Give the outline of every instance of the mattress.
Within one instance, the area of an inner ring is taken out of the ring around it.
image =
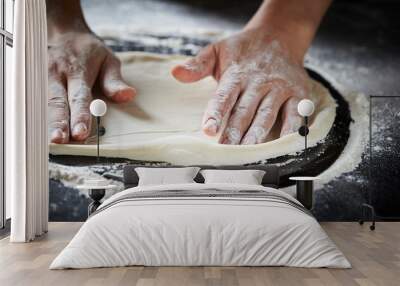
[[[99,208],[84,224],[72,240],[50,265],[50,269],[109,267],[140,265],[149,266],[277,266],[351,268],[350,264],[342,253],[330,239],[312,215],[294,198],[279,190],[261,186],[232,184],[193,184],[140,186],[125,190],[107,199]]]

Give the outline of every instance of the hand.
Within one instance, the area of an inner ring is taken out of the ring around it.
[[[195,82],[211,74],[218,82],[218,86],[207,106],[202,124],[203,130],[207,135],[214,136],[220,131],[224,117],[229,117],[226,125],[218,141],[223,144],[253,144],[264,143],[279,114],[282,116],[282,126],[280,134],[282,136],[292,132],[296,132],[301,125],[302,118],[297,114],[297,105],[300,100],[308,97],[310,85],[308,76],[303,67],[303,55],[287,44],[288,42],[279,33],[267,32],[263,29],[249,29],[219,42],[210,45],[201,50],[196,57],[181,65],[176,66],[172,71],[173,76],[181,82]]]
[[[56,143],[68,143],[71,139],[77,141],[83,141],[89,136],[91,125],[91,117],[89,109],[90,103],[92,99],[92,89],[95,83],[98,84],[105,96],[118,103],[126,102],[132,99],[135,94],[135,89],[129,86],[123,81],[120,70],[120,62],[113,54],[111,50],[105,46],[103,42],[90,32],[68,32],[60,34],[49,39],[48,57],[49,89],[49,137],[51,142]]]

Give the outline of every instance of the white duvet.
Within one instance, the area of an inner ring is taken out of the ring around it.
[[[204,191],[211,188],[215,188],[221,191],[260,190],[298,204],[296,200],[281,191],[260,186],[248,185],[214,184],[180,184],[172,185],[137,187],[126,190],[111,197],[100,206],[103,210],[89,218],[69,244],[51,264],[50,269],[108,267],[134,265],[157,266],[281,266],[350,268],[350,264],[313,217],[294,206],[277,200],[265,200],[260,198],[210,197],[155,198],[115,201],[135,192],[179,190]]]

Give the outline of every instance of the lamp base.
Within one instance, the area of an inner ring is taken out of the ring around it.
[[[305,136],[309,134],[309,131],[308,127],[304,125],[305,126],[301,126],[298,131],[301,136]]]
[[[297,198],[304,206],[306,208],[311,211],[313,204],[313,181],[311,180],[298,180],[296,183],[296,192]]]
[[[99,129],[99,136],[104,136],[106,132],[106,130],[104,126],[100,126]]]

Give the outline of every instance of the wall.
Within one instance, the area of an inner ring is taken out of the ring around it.
[[[336,116],[336,127],[340,130],[332,137],[333,141],[321,141],[319,147],[324,152],[315,152],[315,162],[320,162],[323,158],[323,164],[307,166],[323,178],[316,185],[314,213],[320,220],[357,220],[360,214],[360,203],[372,199],[380,215],[399,216],[395,205],[400,201],[396,192],[398,184],[391,179],[396,177],[398,151],[396,119],[399,115],[396,111],[397,103],[389,102],[385,99],[373,107],[378,111],[371,117],[377,130],[373,132],[373,160],[377,165],[373,166],[373,182],[369,185],[369,157],[368,153],[369,119],[369,104],[368,95],[396,95],[400,87],[397,79],[400,62],[394,39],[398,38],[399,24],[395,15],[391,14],[393,4],[376,7],[372,4],[357,4],[335,3],[328,13],[306,58],[306,65],[316,72],[315,76],[338,92],[340,112]],[[196,8],[176,2],[153,1],[149,2],[119,1],[113,8],[113,13],[109,13],[108,1],[100,1],[95,4],[84,0],[83,5],[86,17],[92,29],[106,40],[107,44],[115,51],[145,50],[149,52],[195,54],[201,46],[240,27],[251,14],[254,9],[254,3],[245,8],[233,8],[223,15],[217,13],[206,5]],[[83,156],[78,157],[50,156],[51,191],[50,196],[50,218],[54,220],[81,220],[85,218],[88,201],[86,194],[77,190],[76,185],[81,183],[88,176],[105,175],[119,177],[124,163],[132,161],[123,158],[108,160],[106,165],[98,165],[90,158]],[[299,153],[291,156],[278,159],[269,158],[268,163],[280,163],[287,172],[305,168],[298,159],[302,157]],[[285,190],[293,193],[294,187],[285,184]],[[123,184],[114,180],[121,190]],[[128,13],[138,17],[127,17]],[[211,35],[203,32],[215,31]],[[169,40],[165,40],[165,35],[169,35]],[[148,27],[149,19],[153,26]],[[372,191],[372,196],[368,195],[368,191]],[[287,167],[288,160],[292,164]],[[374,170],[386,170],[382,172]]]

